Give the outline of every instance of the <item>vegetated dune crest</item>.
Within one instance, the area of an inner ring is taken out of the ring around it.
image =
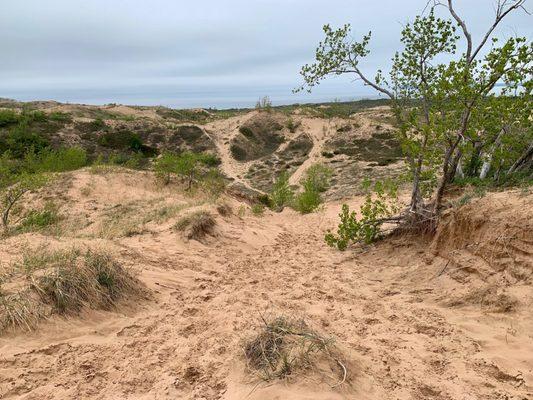
[[[31,332],[6,330],[0,338],[0,398],[66,398],[299,399],[392,399],[529,398],[533,392],[532,251],[531,223],[533,195],[524,191],[491,193],[450,210],[434,239],[395,236],[371,247],[339,252],[325,246],[323,232],[336,225],[341,202],[329,201],[322,211],[303,216],[291,210],[255,216],[247,204],[228,196],[214,203],[198,195],[186,195],[172,186],[158,187],[151,173],[114,168],[100,171],[84,170],[68,173],[31,199],[36,205],[49,197],[58,201],[61,218],[56,232],[24,233],[1,240],[0,249],[4,280],[26,281],[11,270],[23,253],[40,254],[58,249],[102,249],[134,275],[150,294],[146,297],[120,298],[112,307],[103,309],[86,304],[79,315],[51,315],[37,323]],[[290,356],[276,378],[266,382],[261,377],[261,360],[275,360],[268,351],[273,343]],[[212,218],[201,236],[189,236],[187,229],[198,214]],[[252,343],[263,343],[263,356],[252,358]],[[363,201],[357,195],[347,202],[354,208]],[[275,333],[274,343],[266,335],[257,341],[262,332]]]

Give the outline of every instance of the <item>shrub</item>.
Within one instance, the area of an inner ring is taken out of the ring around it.
[[[240,146],[234,143],[230,145],[230,151],[234,159],[238,161],[245,161],[247,157],[247,153],[245,149],[244,149]]]
[[[225,203],[221,203],[216,208],[218,213],[222,216],[227,216],[232,215],[233,211],[231,206],[229,204]]]
[[[9,151],[14,158],[23,158],[28,151],[32,151],[38,154],[50,145],[49,139],[37,133],[31,131],[27,123],[22,121],[21,123],[8,132],[5,138],[4,143],[5,151]]]
[[[303,214],[310,213],[318,209],[322,202],[322,199],[320,193],[310,180],[306,180],[303,185],[304,189],[303,191],[297,194],[293,202],[293,208]]]
[[[49,180],[47,176],[43,174],[33,174],[23,173],[17,174],[7,173],[0,176],[0,204],[2,216],[2,223],[5,231],[7,231],[9,227],[9,221],[11,212],[15,206],[23,197],[26,193],[44,186]]]
[[[311,187],[315,190],[319,192],[325,192],[330,186],[330,182],[333,172],[331,168],[326,166],[322,164],[314,164],[305,171],[303,186],[307,185]]]
[[[282,211],[284,207],[290,204],[293,200],[294,196],[294,192],[290,186],[289,181],[289,174],[286,172],[282,172],[277,178],[273,185],[272,189],[270,193],[270,198],[271,208],[275,211]]]
[[[38,170],[42,172],[64,172],[79,169],[87,165],[87,154],[85,150],[79,147],[74,147],[70,148],[64,148],[56,150],[47,149],[42,152],[39,157],[40,158],[39,163]]]
[[[107,132],[100,136],[97,141],[99,145],[110,148],[115,149],[127,149],[132,150],[138,152],[142,151],[144,146],[142,140],[139,135],[130,131],[126,130],[121,130],[114,132]]]
[[[62,112],[53,112],[48,115],[48,119],[52,121],[67,123],[73,122],[72,121],[72,117],[70,114]]]
[[[54,203],[49,203],[41,210],[32,210],[26,215],[21,224],[22,231],[31,231],[40,230],[57,223],[60,219],[58,211],[58,207]]]
[[[278,317],[269,320],[263,319],[263,325],[255,336],[245,341],[243,351],[246,361],[249,370],[260,378],[266,381],[277,379],[288,379],[302,373],[317,373],[332,386],[338,386],[346,382],[348,378],[347,364],[334,345],[333,339],[322,336],[308,326],[304,319],[291,319],[283,317]]]
[[[293,118],[289,118],[286,123],[286,126],[289,130],[292,133],[296,132],[297,128],[301,125],[301,122],[299,121],[294,121],[294,119]]]
[[[265,210],[265,206],[264,205],[260,203],[256,203],[251,206],[251,210],[254,216],[261,216],[263,215]]]
[[[210,196],[215,199],[219,197],[225,191],[227,184],[225,178],[220,171],[214,168],[210,168],[205,175],[201,178],[201,186],[204,191]]]
[[[361,219],[358,219],[355,211],[350,211],[348,205],[343,204],[341,213],[339,214],[340,222],[335,235],[329,231],[325,236],[325,240],[327,244],[333,247],[337,247],[341,251],[345,250],[350,242],[363,242],[369,244],[376,240],[380,235],[382,226],[393,214],[398,212],[397,186],[391,182],[382,183],[378,181],[374,186],[374,196],[369,192],[366,197],[365,201],[360,208]]]
[[[140,283],[133,277],[129,271],[124,268],[108,254],[100,251],[87,251],[81,260],[78,251],[66,252],[60,263],[44,274],[34,279],[33,284],[43,300],[51,305],[57,313],[79,312],[82,307],[87,306],[93,308],[109,309],[119,299],[125,295],[140,291]]]
[[[185,216],[178,220],[174,227],[174,229],[183,233],[187,239],[193,239],[199,241],[208,235],[213,235],[216,224],[216,221],[210,213],[206,211],[198,211]]]
[[[217,157],[211,154],[205,153],[196,153],[188,151],[178,154],[169,152],[165,153],[154,162],[154,170],[157,178],[167,185],[170,181],[172,176],[176,175],[183,179],[187,185],[187,189],[190,190],[193,184],[197,183],[202,176],[206,176],[206,167],[217,165],[219,161]],[[215,174],[210,171],[211,177]]]
[[[247,126],[241,126],[238,131],[246,137],[250,138],[254,138],[254,134],[251,128]]]
[[[0,127],[3,127],[18,123],[20,119],[20,114],[12,110],[0,110]]]
[[[122,166],[126,168],[133,169],[140,169],[146,162],[145,158],[143,154],[139,152],[135,152],[131,153],[114,153],[109,156],[106,163],[110,165],[117,165]]]

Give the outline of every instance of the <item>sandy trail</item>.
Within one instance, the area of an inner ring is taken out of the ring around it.
[[[221,161],[220,168],[225,175],[247,188],[255,190],[250,185],[243,177],[252,162],[239,162],[234,159],[231,153],[229,144],[233,137],[239,133],[238,129],[243,122],[254,117],[258,112],[250,112],[249,114],[229,118],[210,123],[205,126],[206,134],[212,139],[216,146],[217,150],[217,154]]]
[[[33,333],[3,336],[0,340],[0,398],[47,399],[323,399],[528,399],[533,394],[533,324],[526,305],[514,314],[485,314],[477,307],[453,309],[441,305],[440,299],[451,287],[446,276],[435,278],[444,265],[444,260],[426,255],[425,244],[399,239],[362,251],[341,253],[328,248],[323,241],[323,231],[334,225],[340,205],[332,202],[322,212],[302,217],[290,211],[258,218],[219,217],[218,237],[205,244],[182,241],[167,229],[110,242],[125,264],[141,270],[141,278],[154,293],[154,300],[121,308],[119,313],[87,311],[81,318],[52,319]],[[255,331],[261,314],[304,316],[324,333],[336,338],[337,343],[353,362],[351,385],[333,389],[317,382],[301,380],[293,383],[258,384],[245,375],[241,341]]]

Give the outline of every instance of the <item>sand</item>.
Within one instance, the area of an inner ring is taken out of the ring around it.
[[[187,203],[192,200],[176,192],[158,190],[148,173],[113,173],[98,175],[83,171],[71,174],[64,196],[70,218],[79,217],[90,223],[75,234],[53,238],[34,233],[16,236],[0,243],[0,255],[5,263],[18,258],[21,247],[45,244],[50,246],[97,245],[111,251],[124,265],[134,268],[152,293],[154,299],[121,303],[115,311],[85,310],[79,317],[54,317],[40,324],[34,332],[12,332],[0,336],[0,398],[5,399],[294,399],[495,399],[533,399],[532,247],[531,216],[532,195],[518,192],[489,195],[473,202],[467,211],[483,222],[462,243],[444,240],[451,234],[442,232],[438,243],[419,238],[394,237],[375,246],[340,252],[330,248],[323,241],[324,230],[335,226],[341,203],[329,202],[321,212],[303,216],[291,210],[254,217],[249,211],[243,216],[217,216],[217,235],[202,242],[184,240],[171,227],[176,218],[162,223],[147,223],[142,232],[129,237],[98,238],[93,236],[105,212],[117,204]],[[286,381],[261,382],[246,372],[242,342],[255,333],[260,325],[261,315],[282,315],[303,317],[324,334],[332,337],[349,362],[349,382],[333,389],[311,373]],[[496,283],[518,298],[518,304],[512,312],[493,312],[482,304],[466,301],[450,305],[450,299],[461,299],[475,287]],[[513,231],[515,249],[507,255],[516,261],[491,261],[479,243],[499,243],[492,234],[503,219],[524,229]],[[491,282],[475,272],[461,274],[447,264],[453,255],[455,264],[468,252],[471,264],[484,273],[491,270]],[[529,278],[503,282],[496,280],[510,271],[501,265],[519,265],[529,272]],[[214,206],[208,203],[190,209],[205,208],[215,213]],[[229,198],[235,214],[241,203]],[[349,204],[354,207],[363,199],[353,198]]]

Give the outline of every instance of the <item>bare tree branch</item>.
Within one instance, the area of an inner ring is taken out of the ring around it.
[[[479,52],[484,46],[494,30],[498,25],[511,11],[519,9],[523,9],[527,14],[527,11],[524,6],[525,0],[519,0],[514,2],[514,4],[506,8],[508,1],[504,0],[505,1],[498,1],[498,4],[496,13],[496,17],[494,22],[485,35],[480,43],[471,56],[468,60],[471,62],[475,59]]]
[[[370,86],[376,90],[388,96],[393,100],[395,99],[395,98],[394,94],[390,91],[380,86],[366,78],[362,73],[356,66],[355,68],[355,72],[361,79],[366,84]]]
[[[453,2],[452,0],[448,0],[448,8],[451,14],[461,28],[465,37],[467,41],[467,54],[466,52],[468,62],[472,61],[471,60],[472,48],[472,38],[470,32],[469,32],[465,22],[461,19],[454,9],[453,6]]]
[[[468,63],[470,63],[475,59],[490,37],[495,29],[506,16],[511,12],[515,10],[520,9],[529,14],[528,10],[524,6],[526,0],[498,0],[496,7],[496,16],[494,22],[488,30],[479,44],[474,50],[472,37],[464,20],[462,20],[455,10],[453,4],[453,0],[447,0],[447,6],[438,0],[434,0],[434,6],[438,6],[438,5],[446,7],[461,28],[467,42],[467,50],[466,54]]]

